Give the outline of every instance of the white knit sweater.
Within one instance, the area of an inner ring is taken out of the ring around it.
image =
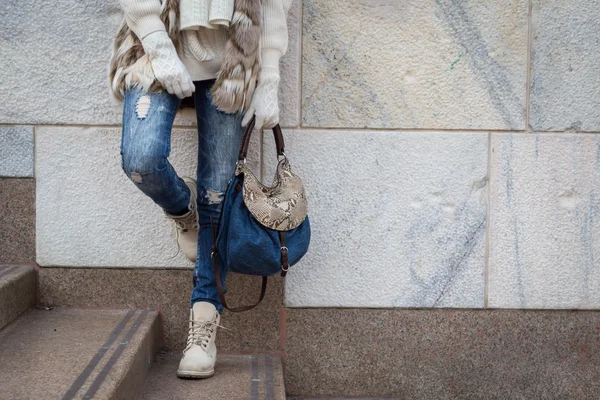
[[[279,60],[286,53],[288,44],[288,36],[286,19],[293,0],[262,0],[262,31],[261,48],[262,66],[279,69]],[[152,32],[166,30],[164,25],[160,18],[161,0],[120,0],[129,28],[137,35],[140,40]],[[199,61],[188,53],[185,48],[182,57],[182,61],[188,70],[193,80],[204,80],[216,78],[216,75],[220,68],[222,58],[228,38],[227,27],[221,26],[217,29],[207,29],[201,38],[210,42],[205,45],[212,47],[216,55],[211,61]]]

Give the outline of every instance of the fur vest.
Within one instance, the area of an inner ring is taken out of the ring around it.
[[[261,13],[261,0],[235,0],[234,13],[229,29],[229,37],[216,81],[211,90],[213,104],[220,110],[228,113],[243,112],[249,108],[260,69]],[[137,86],[149,91],[159,91],[164,89],[156,79],[152,70],[150,57],[145,54],[141,42],[123,20],[114,40],[109,72],[111,90],[116,99],[122,100],[126,89]],[[182,54],[182,36],[179,30],[179,0],[161,0],[161,18],[172,41],[179,54]]]

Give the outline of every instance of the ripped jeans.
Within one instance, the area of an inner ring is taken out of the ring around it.
[[[196,89],[194,95],[198,126],[198,164],[197,173],[198,195],[197,203],[199,218],[198,254],[193,281],[193,288],[190,305],[200,301],[212,302],[220,313],[223,309],[218,295],[211,254],[212,236],[210,217],[216,225],[220,214],[222,197],[233,174],[243,133],[241,125],[241,115],[221,113],[212,104],[210,98],[210,89],[215,80],[194,81]],[[165,211],[174,214],[186,209],[189,203],[190,192],[186,184],[177,174],[168,160],[170,150],[172,125],[181,101],[177,97],[166,92],[145,92],[135,89],[126,91],[124,100],[121,150],[123,170],[135,185]],[[220,272],[224,289],[226,272],[223,268]]]

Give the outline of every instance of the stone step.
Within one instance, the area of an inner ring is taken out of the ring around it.
[[[262,354],[244,355],[232,355],[219,353],[217,357],[216,372],[214,376],[208,379],[181,379],[176,377],[176,372],[182,353],[163,353],[159,354],[145,385],[143,395],[143,400],[162,400],[166,399],[187,400],[207,399],[214,400],[286,400],[285,393],[283,371],[280,357]]]
[[[37,293],[36,280],[36,273],[34,267],[27,265],[3,265],[0,265],[0,329],[7,325],[16,318],[28,309],[35,305]]]
[[[134,399],[139,398],[151,364],[160,344],[161,334],[158,313],[148,310],[98,310],[66,309],[38,310],[33,308],[0,332],[0,399]]]

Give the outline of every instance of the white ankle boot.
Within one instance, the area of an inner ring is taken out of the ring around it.
[[[197,185],[194,179],[189,177],[183,177],[183,179],[189,188],[191,193],[190,201],[188,206],[189,212],[181,216],[176,216],[165,212],[166,216],[174,221],[177,229],[177,240],[180,248],[188,259],[195,263],[197,259],[198,233],[197,191]]]
[[[215,342],[217,329],[220,321],[220,315],[213,304],[208,302],[196,302],[190,311],[189,330],[186,349],[184,351],[184,355],[180,362],[177,374],[179,378],[208,378],[214,375],[214,369],[217,353]]]

